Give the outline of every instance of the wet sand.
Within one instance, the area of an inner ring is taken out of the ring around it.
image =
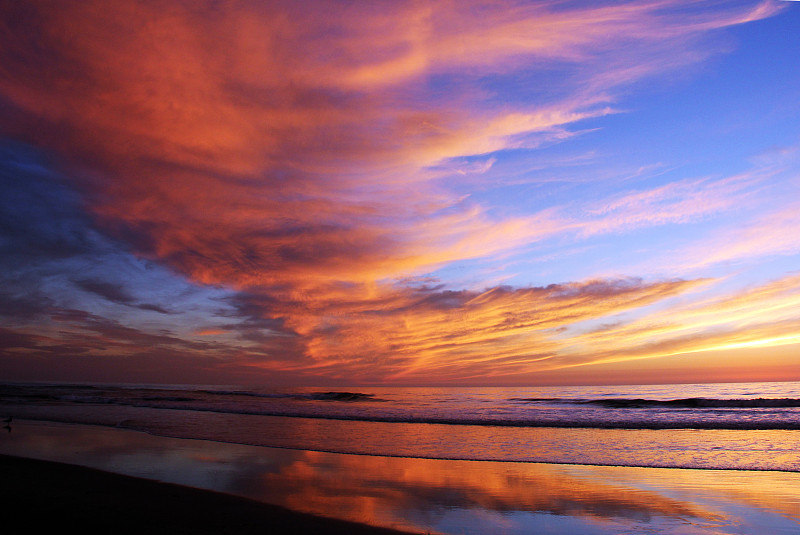
[[[82,533],[259,534],[291,534],[306,533],[370,535],[399,535],[403,532],[295,512],[285,508],[224,494],[115,474],[67,464],[0,455],[2,505],[6,518],[5,533],[57,532],[73,528]]]
[[[89,467],[85,468],[11,460],[0,467],[3,510],[15,519],[24,518],[22,534],[74,526],[88,532],[235,533],[396,533],[390,530],[461,535],[490,533],[556,535],[579,533],[583,535],[608,535],[643,532],[666,535],[726,535],[797,534],[800,527],[800,472],[684,469],[451,460],[343,454],[164,437],[112,427],[14,420],[12,432],[0,433],[0,454]]]

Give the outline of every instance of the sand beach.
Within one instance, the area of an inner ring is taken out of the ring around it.
[[[681,469],[468,461],[341,454],[162,437],[134,431],[99,426],[15,420],[11,432],[3,433],[0,440],[4,508],[25,521],[19,534],[76,525],[86,532],[159,533],[343,533],[546,534],[576,533],[604,535],[642,531],[665,534],[791,534],[800,526],[800,472]]]
[[[399,535],[404,532],[291,511],[282,507],[221,493],[116,474],[74,465],[0,455],[0,472],[3,478],[2,493],[3,507],[9,514],[4,534],[55,532],[64,530],[71,526],[82,533],[157,534],[287,534],[310,533],[369,535]]]

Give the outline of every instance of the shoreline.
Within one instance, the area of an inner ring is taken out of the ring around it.
[[[120,428],[14,419],[13,432],[0,434],[0,454],[11,458],[8,471],[0,465],[4,504],[13,514],[40,523],[33,527],[60,529],[65,525],[89,526],[89,532],[118,531],[120,522],[125,524],[123,533],[240,533],[411,533],[474,534],[504,532],[508,535],[582,533],[604,535],[641,530],[672,535],[686,535],[685,526],[694,526],[691,534],[712,533],[761,534],[767,524],[772,533],[796,533],[800,522],[800,472],[652,468],[410,458],[319,452],[165,437]],[[85,478],[101,478],[106,483],[88,484]],[[40,467],[26,471],[35,462]],[[138,490],[124,490],[134,484]]]
[[[210,438],[184,437],[122,427],[108,423],[89,423],[25,416],[24,420],[16,418],[13,425],[20,425],[24,422],[31,424],[98,427],[102,429],[146,434],[152,437],[170,440],[193,440],[204,441],[226,445],[252,447],[299,452],[311,452],[323,454],[375,457],[397,459],[417,459],[435,461],[446,461],[488,463],[521,463],[539,465],[549,465],[569,467],[639,469],[676,470],[694,470],[714,472],[769,472],[793,474],[800,474],[800,466],[789,468],[722,466],[688,466],[669,464],[628,464],[572,461],[487,458],[480,457],[474,458],[421,455],[407,455],[388,453],[379,453],[308,447],[254,444],[233,441],[217,440]],[[675,429],[633,429],[623,428],[610,430],[635,431],[675,431]],[[771,429],[754,429],[746,431],[776,431]],[[796,432],[800,429],[781,429],[780,431]],[[694,429],[686,428],[677,431],[694,431]],[[563,427],[554,427],[551,429],[563,429]],[[708,429],[712,431],[721,431],[718,429]],[[598,427],[593,429],[606,429]]]
[[[540,463],[565,465],[692,469],[800,472],[800,451],[795,447],[800,439],[800,430],[787,429],[769,430],[560,428],[465,426],[333,420],[322,418],[298,418],[210,412],[190,412],[171,409],[88,404],[79,406],[40,406],[5,405],[5,412],[25,421],[56,422],[68,425],[86,425],[148,433],[154,436],[305,451],[400,458]],[[465,453],[462,447],[466,443],[480,446]],[[183,419],[193,422],[185,427]]]
[[[282,507],[223,493],[124,475],[76,465],[0,454],[0,473],[3,479],[2,502],[5,510],[12,512],[18,523],[23,518],[24,532],[31,533],[41,530],[62,530],[66,526],[76,526],[81,532],[146,533],[243,534],[284,534],[311,533],[369,535],[400,535],[412,533],[298,512]]]

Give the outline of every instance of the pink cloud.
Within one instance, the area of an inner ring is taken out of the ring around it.
[[[304,353],[295,366],[332,374],[363,373],[365,377],[396,376],[427,370],[452,378],[480,372],[481,365],[514,372],[550,356],[558,346],[544,331],[648,303],[684,290],[691,282],[621,285],[609,282],[543,289],[492,289],[482,294],[429,292],[393,282],[460,261],[500,254],[566,231],[606,232],[633,225],[693,218],[709,211],[707,204],[676,199],[698,184],[680,184],[602,207],[594,224],[575,221],[554,211],[502,218],[448,190],[432,167],[456,158],[523,146],[531,133],[560,137],[575,123],[614,112],[611,95],[623,83],[660,71],[664,52],[688,62],[698,57],[684,41],[709,30],[772,15],[778,8],[771,2],[747,11],[697,8],[690,18],[675,15],[684,2],[659,2],[593,7],[548,4],[434,3],[342,4],[322,2],[115,2],[113,10],[103,1],[71,3],[27,2],[12,6],[0,29],[0,92],[8,110],[1,133],[51,150],[81,189],[88,208],[104,231],[131,244],[137,255],[160,262],[197,283],[230,287],[255,296],[260,315],[303,339],[291,348]],[[568,82],[546,90],[540,103],[523,105],[499,104],[480,80],[497,74],[535,73],[555,65],[573,67]],[[140,333],[88,319],[71,326],[83,337],[130,352]],[[256,364],[287,367],[286,361],[257,353]],[[435,76],[449,80],[448,92],[437,91]],[[723,197],[711,210],[726,206]]]

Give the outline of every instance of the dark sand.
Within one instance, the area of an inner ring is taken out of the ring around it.
[[[299,513],[280,507],[219,493],[114,474],[71,465],[0,455],[0,503],[4,516],[2,532],[6,534],[73,531],[80,533],[149,534],[158,533],[181,534],[308,534],[397,535],[403,532]]]

